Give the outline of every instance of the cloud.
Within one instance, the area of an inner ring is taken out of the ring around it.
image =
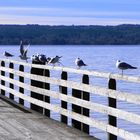
[[[131,19],[116,18],[112,19],[108,18],[98,18],[82,17],[54,17],[56,18],[49,16],[41,17],[35,16],[37,17],[27,16],[8,16],[2,15],[0,18],[1,24],[32,24],[49,25],[112,25],[127,24],[140,24],[140,20],[134,19],[133,20]]]
[[[127,12],[125,11],[111,11],[113,12],[107,11],[103,11],[91,10],[87,10],[87,11],[71,8],[41,8],[33,7],[35,8],[25,7],[0,7],[0,12],[1,14],[14,15],[27,15],[38,16],[36,15],[43,16],[68,16],[79,17],[77,16],[82,17],[95,17],[93,16],[97,17],[98,15],[99,19],[101,17],[111,17],[111,16],[116,17],[127,16],[132,17],[136,16],[134,17],[139,17],[140,19],[140,12],[134,11]]]
[[[140,13],[138,12],[132,11],[134,12],[118,11],[120,12],[116,11],[111,12],[107,11],[96,11],[92,10],[85,11],[77,9],[69,8],[55,8],[51,7],[47,8],[48,7],[44,8],[31,7],[33,8],[27,7],[1,7],[0,10],[0,23],[3,24],[35,24],[61,25],[73,25],[71,24],[78,25],[109,25],[128,24],[140,24]]]

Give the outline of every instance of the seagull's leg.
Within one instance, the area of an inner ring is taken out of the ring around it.
[[[122,77],[123,75],[123,69],[122,71]]]
[[[78,66],[77,69],[80,69],[80,66]]]
[[[53,62],[53,67],[55,67],[55,64]]]
[[[60,62],[57,63],[62,64],[60,65],[65,66]]]

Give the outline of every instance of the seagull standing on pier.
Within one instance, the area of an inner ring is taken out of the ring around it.
[[[82,66],[87,66],[83,61],[82,59],[78,58],[76,58],[75,63],[78,67],[79,70]]]
[[[29,59],[29,57],[27,57],[27,54],[28,48],[30,45],[30,44],[25,48],[22,41],[20,43],[20,52],[22,54],[18,56],[23,60],[27,60],[25,61],[28,62],[27,59]]]
[[[3,54],[4,56],[8,58],[8,57],[12,57],[15,56],[5,51]]]
[[[117,60],[116,65],[117,68],[121,70],[122,70],[122,76],[123,74],[123,70],[132,69],[136,69],[138,68],[130,65],[130,64],[123,62],[122,62],[119,60]]]

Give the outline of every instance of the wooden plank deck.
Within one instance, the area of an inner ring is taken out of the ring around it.
[[[97,140],[96,138],[88,136],[88,135],[76,129],[72,128],[54,120],[48,118],[42,115],[32,111],[30,112],[26,111],[22,109],[17,108],[10,104],[6,102],[2,99],[0,97],[0,140],[52,140],[50,139],[57,140]]]

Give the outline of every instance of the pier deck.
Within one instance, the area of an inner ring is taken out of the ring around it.
[[[94,140],[94,138],[80,131],[73,128],[69,127],[64,124],[58,122],[35,112],[30,112],[17,108],[6,102],[1,99],[0,100],[0,139],[3,140],[26,140],[30,139],[35,140],[52,140],[50,139],[57,140]]]

